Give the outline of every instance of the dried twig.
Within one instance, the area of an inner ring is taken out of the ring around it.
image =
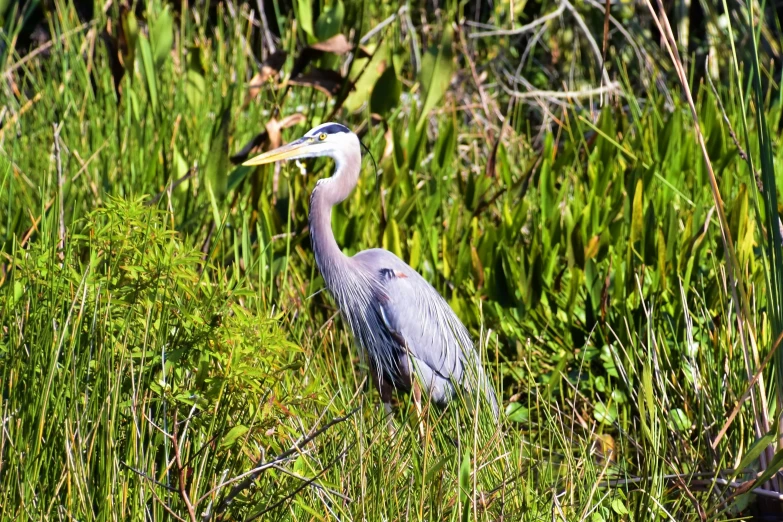
[[[144,478],[156,485],[161,487],[171,492],[177,493],[175,492],[179,491],[175,488],[159,481],[149,475],[143,471],[135,468],[129,465],[123,461],[118,461],[122,466],[143,478]]]
[[[220,515],[227,509],[237,495],[251,486],[255,481],[261,472],[277,464],[291,455],[300,451],[300,447],[307,444],[335,425],[344,422],[356,413],[359,409],[358,406],[342,417],[337,417],[333,419],[325,425],[306,436],[301,438],[293,444],[291,448],[280,454],[269,461],[258,465],[252,470],[220,484],[202,496],[197,502],[198,503],[214,493],[227,486],[240,480],[242,481],[231,489],[231,490],[221,502],[214,513]],[[213,513],[206,513],[202,518],[203,522],[209,521]]]
[[[187,492],[186,484],[187,480],[185,469],[182,463],[181,450],[177,434],[177,410],[174,412],[173,433],[168,433],[145,414],[143,414],[144,418],[165,437],[171,441],[174,453],[174,460],[176,465],[178,477],[178,491],[182,500],[186,507],[191,522],[196,522],[195,506],[191,501]]]
[[[569,10],[579,26],[592,49],[601,70],[603,81],[607,86],[612,83],[607,71],[603,66],[601,51],[582,17],[572,4],[567,0],[560,0],[562,4]]]
[[[749,382],[744,393],[743,393],[721,429],[715,439],[711,443],[712,448],[716,449],[718,445],[737,415],[750,394],[752,389],[771,360],[783,340],[783,333],[781,333],[770,351],[766,356],[762,363],[757,369],[753,377]]]
[[[481,32],[477,32],[469,34],[469,38],[477,38],[497,36],[513,36],[522,34],[528,32],[545,23],[560,16],[565,11],[565,6],[562,2],[556,10],[535,20],[532,22],[515,29],[499,29]]]
[[[158,503],[171,515],[180,522],[188,522],[180,516],[167,505],[164,501],[157,493],[154,488],[150,488],[150,491],[155,498]]]
[[[176,180],[171,181],[163,190],[153,197],[149,199],[146,203],[149,206],[155,205],[160,199],[164,194],[170,193],[181,184],[183,183],[195,175],[198,169],[196,166],[188,170],[183,176],[182,176]]]
[[[722,101],[712,80],[708,70],[709,64],[709,55],[705,60],[705,77],[714,95],[722,115],[722,117],[728,128],[729,134],[737,149],[740,157],[743,161],[748,161],[748,157],[744,149],[740,144],[723,105]],[[759,190],[763,192],[761,185]],[[757,183],[761,183],[759,179]]]
[[[93,20],[83,24],[80,26],[69,31],[64,32],[56,38],[48,41],[43,44],[26,55],[17,62],[8,67],[4,72],[4,76],[6,80],[9,80],[13,72],[35,57],[53,46],[55,42],[59,42],[96,24],[98,20]]]
[[[269,25],[262,0],[257,0],[257,5],[262,27],[262,60],[267,59],[267,54],[271,55],[275,53],[276,49],[273,37]]]
[[[185,467],[182,465],[181,450],[177,434],[177,410],[175,410],[173,426],[172,424],[173,434],[169,437],[172,443],[176,464],[178,475],[178,483],[180,495],[187,508],[191,522],[196,522],[195,507],[188,495],[186,486],[187,480]]]
[[[730,481],[717,475],[728,473],[735,473],[737,470],[729,469],[716,472],[702,472],[687,474],[669,474],[657,478],[666,481],[673,481],[682,482],[687,479],[690,486],[705,487],[711,487],[715,485],[723,486],[733,490],[730,497],[719,504],[719,507],[738,495],[745,493],[750,493],[759,496],[776,499],[783,501],[783,494],[763,488],[751,488],[756,479],[740,482],[734,481]],[[598,488],[626,487],[630,485],[653,480],[653,477],[632,477],[634,478],[611,480],[598,484]],[[710,479],[706,481],[705,477]]]
[[[334,464],[345,456],[358,442],[354,441],[341,452],[337,455],[317,474],[313,478],[306,481],[289,494],[274,504],[251,516],[246,519],[246,522],[249,522],[258,518],[289,501],[291,499],[304,489],[315,482],[318,478],[331,468]]]
[[[408,5],[404,5],[395,13],[394,13],[382,21],[377,25],[360,38],[359,43],[361,45],[365,44],[368,41],[385,27],[391,23],[399,16],[407,12],[408,8]]]
[[[625,39],[632,48],[640,65],[641,66],[647,63],[644,57],[649,57],[642,47],[640,47],[631,34],[624,26],[621,22],[620,22],[610,13],[608,17],[610,22],[615,28]],[[588,4],[599,10],[603,10],[605,8],[596,0],[587,0],[587,4]],[[642,79],[645,80],[644,76]]]
[[[553,91],[533,90],[525,92],[521,92],[509,89],[508,93],[512,96],[522,99],[529,98],[573,99],[592,97],[613,92],[618,91],[620,87],[619,83],[611,83],[598,87],[584,90],[572,91]]]
[[[347,502],[352,502],[352,499],[348,496],[341,493],[333,489],[326,487],[298,474],[291,471],[276,464],[272,466],[275,470],[301,481],[310,481],[310,485],[322,491],[335,496]]]
[[[488,122],[492,119],[488,99],[476,69],[475,63],[471,55],[466,41],[463,35],[462,27],[457,31],[464,55],[468,63],[474,83],[477,89],[481,103],[483,111]],[[492,141],[491,131],[489,135],[485,134],[485,138]],[[496,107],[494,113],[499,116],[502,122],[502,116],[500,116]],[[482,126],[483,128],[489,126]]]

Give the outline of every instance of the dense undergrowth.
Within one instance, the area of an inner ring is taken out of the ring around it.
[[[27,8],[3,9],[3,106],[0,113],[0,327],[0,515],[6,519],[73,518],[77,519],[452,520],[727,520],[778,507],[755,501],[775,496],[782,454],[775,454],[777,417],[774,342],[778,335],[774,211],[778,136],[765,131],[781,119],[774,70],[753,69],[744,9],[732,7],[728,30],[716,11],[712,29],[724,31],[705,46],[716,56],[706,78],[690,60],[697,117],[726,215],[718,208],[688,105],[662,47],[655,51],[643,6],[612,5],[610,18],[591,4],[539,4],[544,19],[524,35],[479,35],[489,20],[509,28],[513,4],[473,11],[466,5],[407,5],[396,11],[382,4],[298,1],[291,6],[270,2],[263,21],[253,5],[231,3],[101,5],[86,23],[72,4],[46,4],[47,31],[55,37],[43,53],[14,47]],[[373,155],[355,192],[334,214],[335,235],[347,254],[382,245],[411,264],[444,295],[478,340],[507,412],[499,425],[464,411],[431,412],[423,437],[403,397],[395,419],[399,430],[390,434],[348,335],[315,267],[307,230],[308,196],[315,182],[332,168],[326,161],[307,162],[303,177],[295,165],[251,169],[237,165],[250,154],[286,141],[329,119],[355,128]],[[774,31],[766,20],[761,52],[775,56]],[[606,54],[606,69],[598,69],[594,44]],[[530,23],[528,7],[512,16]]]

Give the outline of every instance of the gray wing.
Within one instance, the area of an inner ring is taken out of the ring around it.
[[[376,297],[382,321],[392,336],[406,348],[414,360],[420,377],[428,385],[435,401],[440,397],[447,401],[453,393],[452,381],[473,392],[483,388],[493,408],[497,413],[497,403],[491,386],[485,376],[470,334],[448,304],[428,282],[409,266],[392,253],[378,248],[362,252],[353,257],[377,275],[379,293]]]

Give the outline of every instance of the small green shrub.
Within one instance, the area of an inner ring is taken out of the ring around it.
[[[250,446],[262,439],[273,449],[286,430],[267,431],[284,423],[306,396],[287,383],[286,373],[301,367],[300,349],[286,340],[276,317],[255,313],[253,293],[214,282],[218,275],[202,262],[202,253],[169,227],[169,215],[145,204],[143,200],[110,199],[105,207],[91,213],[81,224],[81,233],[68,237],[62,257],[55,239],[44,234],[25,249],[16,250],[5,291],[0,297],[3,331],[0,353],[4,419],[7,433],[0,457],[3,461],[1,502],[6,515],[26,513],[52,514],[52,509],[63,509],[73,517],[89,519],[102,512],[141,508],[143,504],[130,500],[137,495],[144,497],[148,509],[161,510],[157,497],[175,507],[184,501],[179,489],[180,471],[184,473],[192,502],[216,485],[215,480],[244,473],[259,456]],[[37,491],[58,491],[48,504],[39,503]],[[172,463],[175,453],[174,440],[163,433],[176,437],[183,469]]]

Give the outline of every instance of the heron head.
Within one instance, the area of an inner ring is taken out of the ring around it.
[[[329,122],[320,125],[307,132],[303,137],[270,151],[266,152],[242,163],[246,166],[253,166],[287,160],[327,156],[332,158],[339,164],[344,163],[349,157],[360,154],[359,141],[357,136],[342,124]]]

